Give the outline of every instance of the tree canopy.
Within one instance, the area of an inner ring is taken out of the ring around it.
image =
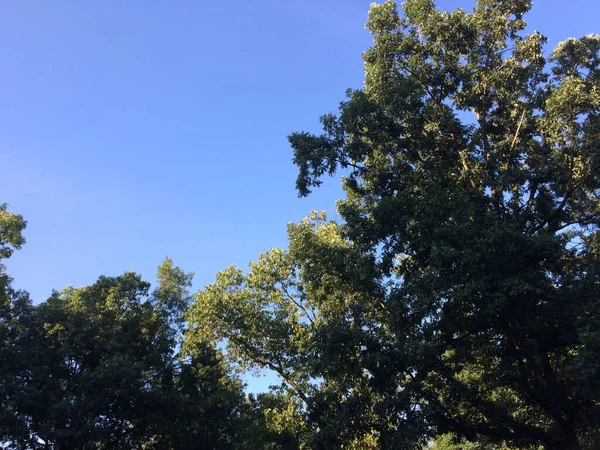
[[[600,182],[599,174],[600,36],[592,35],[561,42],[548,59],[544,55],[544,35],[523,33],[531,1],[480,0],[472,13],[439,11],[432,0],[407,0],[400,12],[393,1],[372,6],[367,24],[375,43],[365,54],[365,89],[351,91],[336,113],[322,116],[323,134],[293,133],[289,138],[299,170],[297,189],[302,197],[321,184],[321,177],[343,169],[346,197],[337,204],[342,223],[291,226],[289,251],[263,254],[247,275],[232,267],[200,294],[198,308],[214,315],[198,329],[226,340],[232,357],[277,371],[289,388],[305,400],[307,415],[317,428],[315,445],[325,448],[348,445],[367,436],[382,448],[419,448],[436,435],[516,448],[579,449],[588,435],[599,430],[598,339]]]
[[[580,448],[579,437],[599,424],[598,358],[599,278],[600,169],[600,35],[562,41],[547,59],[543,53],[544,38],[540,33],[524,34],[524,16],[532,2],[480,0],[472,13],[438,11],[432,0],[407,0],[401,15],[393,1],[371,7],[368,25],[375,43],[365,54],[365,89],[349,92],[338,113],[322,116],[324,134],[293,133],[290,138],[299,172],[297,187],[300,195],[308,195],[323,175],[347,168],[343,183],[347,197],[338,203],[342,235],[363,254],[376,260],[371,282],[378,282],[385,296],[379,301],[365,304],[365,319],[379,307],[386,311],[376,325],[374,343],[366,342],[365,355],[379,354],[385,361],[383,374],[372,373],[371,382],[383,396],[380,405],[388,422],[376,432],[392,442],[408,439],[422,428],[403,426],[407,419],[437,433],[452,432],[473,440],[480,436],[517,446],[541,444],[550,449]]]
[[[178,449],[243,449],[296,448],[298,438],[289,423],[273,416],[273,411],[286,410],[288,401],[270,394],[247,398],[240,380],[232,373],[218,349],[205,342],[187,343],[183,352],[187,330],[183,317],[192,299],[190,292],[192,274],[185,273],[168,258],[159,266],[156,288],[150,293],[150,284],[132,271],[116,277],[101,276],[93,285],[56,291],[44,302],[34,306],[26,293],[13,290],[11,279],[0,265],[3,301],[0,308],[0,446],[13,449]],[[24,243],[22,234],[25,224],[21,216],[9,213],[5,204],[0,210],[0,254],[4,259]]]

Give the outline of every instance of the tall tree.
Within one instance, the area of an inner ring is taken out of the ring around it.
[[[370,303],[384,298],[384,288],[370,277],[376,269],[372,256],[360,253],[341,233],[341,228],[322,213],[315,213],[304,221],[288,226],[289,250],[273,249],[259,257],[246,274],[235,266],[217,274],[217,280],[200,291],[188,312],[191,333],[186,343],[207,342],[223,345],[228,361],[240,370],[268,369],[278,374],[282,383],[278,391],[295,404],[298,409],[278,408],[293,413],[295,426],[289,427],[297,437],[299,448],[331,448],[362,449],[379,448],[379,437],[375,431],[387,420],[373,413],[378,401],[383,399],[380,393],[372,387],[370,369],[375,370],[380,357],[363,351],[367,344],[376,342],[380,310],[371,313]]]
[[[524,35],[524,15],[531,7],[531,0],[479,0],[472,13],[438,11],[433,0],[406,0],[402,14],[391,0],[371,7],[367,26],[374,38],[374,46],[365,53],[365,89],[349,92],[337,115],[324,115],[322,135],[299,132],[289,136],[299,170],[297,185],[300,195],[308,195],[324,175],[345,168],[344,188],[348,197],[339,202],[344,238],[377,262],[370,281],[384,287],[385,297],[363,302],[362,320],[378,317],[371,342],[360,341],[365,355],[378,355],[375,370],[369,369],[369,384],[381,394],[375,410],[381,419],[374,428],[385,448],[408,448],[426,435],[450,432],[473,440],[479,437],[516,446],[540,444],[549,450],[580,450],[584,437],[600,423],[600,334],[600,82],[600,37],[594,34],[560,43],[547,61],[542,53],[546,39],[539,33]],[[346,318],[329,338],[363,333]],[[334,360],[341,378],[355,370],[355,358]],[[356,286],[358,295],[372,289]],[[334,266],[321,275],[339,270]]]
[[[168,259],[159,267],[158,288],[149,294],[150,285],[133,272],[116,277],[100,277],[94,285],[55,292],[46,302],[33,307],[24,294],[12,293],[9,321],[3,321],[2,371],[0,390],[3,400],[2,420],[3,440],[18,449],[125,448],[167,449],[174,448],[220,449],[234,448],[244,401],[241,382],[230,374],[219,352],[212,346],[197,346],[192,354],[181,355],[178,347],[185,331],[181,324],[181,315],[187,307],[191,274],[185,274]]]

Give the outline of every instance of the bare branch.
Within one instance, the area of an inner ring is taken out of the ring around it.
[[[511,144],[510,151],[512,152],[518,138],[521,127],[524,121],[526,110],[524,109],[523,111],[514,136]]]

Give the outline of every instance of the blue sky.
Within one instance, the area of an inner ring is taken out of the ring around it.
[[[361,53],[371,44],[364,26],[369,0],[153,1],[61,1],[21,0],[3,2],[0,17],[0,202],[8,202],[10,211],[22,213],[28,221],[27,245],[6,263],[17,287],[29,290],[35,302],[46,300],[52,289],[90,284],[101,274],[114,275],[133,269],[153,281],[156,266],[168,255],[185,270],[196,272],[196,288],[212,281],[216,272],[232,264],[243,266],[270,247],[286,246],[286,223],[299,220],[313,209],[334,210],[335,200],[342,195],[335,178],[307,199],[298,199],[294,187],[296,172],[285,136],[295,130],[318,131],[318,116],[335,109],[347,88],[360,88],[363,80]],[[527,21],[550,38],[549,49],[561,40],[599,31],[600,3],[596,0],[536,0]],[[472,8],[474,1],[438,0],[440,9]]]

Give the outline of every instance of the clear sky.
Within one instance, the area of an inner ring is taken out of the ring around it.
[[[0,6],[0,202],[9,202],[9,211],[22,213],[28,221],[27,245],[6,264],[18,287],[30,291],[35,303],[45,300],[53,289],[90,284],[101,274],[114,275],[133,269],[152,282],[157,265],[168,255],[185,270],[196,272],[196,288],[212,281],[216,272],[232,264],[243,266],[270,247],[286,245],[286,223],[299,220],[313,209],[335,210],[335,200],[342,195],[335,178],[307,199],[298,199],[294,187],[296,171],[285,135],[298,130],[318,131],[318,116],[335,109],[347,88],[361,88],[363,78],[361,54],[371,43],[364,26],[370,0],[233,0],[225,1],[179,0],[83,1],[3,0]],[[527,19],[531,29],[538,29],[550,38],[548,51],[560,40],[600,31],[600,2],[596,0],[536,0]],[[474,0],[437,0],[441,9],[472,8]]]

